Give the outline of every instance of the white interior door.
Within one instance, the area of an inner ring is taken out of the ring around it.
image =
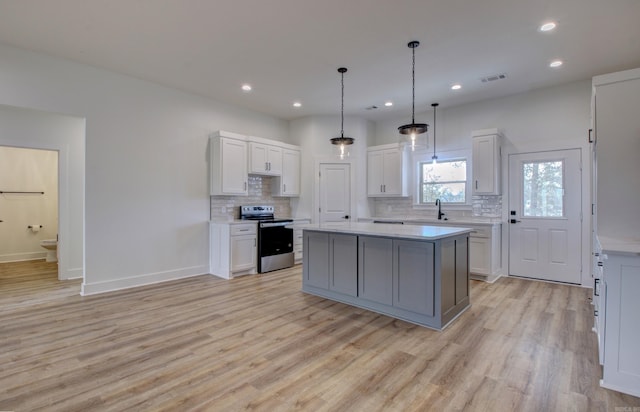
[[[344,163],[332,164],[334,163],[320,163],[319,190],[319,219],[320,223],[329,222],[334,222],[350,220],[350,210],[351,188],[350,184],[351,178],[350,164]]]
[[[579,284],[581,280],[581,173],[579,149],[509,155],[509,275]]]

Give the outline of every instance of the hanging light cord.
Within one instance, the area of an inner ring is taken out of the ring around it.
[[[433,111],[433,154],[432,159],[436,159],[437,158],[436,153],[436,109],[439,104],[437,103],[432,103]]]
[[[415,47],[412,47],[412,124],[415,124],[415,120],[414,116],[415,112]]]
[[[344,137],[344,71],[341,71],[341,137]]]
[[[434,151],[434,157],[436,154],[436,106],[434,106],[434,118],[433,133]]]

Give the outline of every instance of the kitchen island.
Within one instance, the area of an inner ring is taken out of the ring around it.
[[[302,291],[308,293],[366,309],[440,331],[470,306],[469,291],[469,262],[468,243],[470,228],[435,226],[397,225],[385,225],[369,223],[330,223],[303,226],[303,238],[304,246]]]

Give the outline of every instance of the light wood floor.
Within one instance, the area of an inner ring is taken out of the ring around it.
[[[79,297],[80,281],[57,282],[54,265],[41,262],[0,264],[0,410],[27,411],[159,410],[176,411],[204,410],[219,411],[249,410],[362,411],[633,411],[640,410],[640,399],[600,388],[595,335],[591,330],[592,320],[588,289],[509,278],[490,284],[472,282],[472,307],[442,333],[301,293],[301,267],[228,281],[204,276],[95,296]]]

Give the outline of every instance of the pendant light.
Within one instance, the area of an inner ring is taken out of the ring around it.
[[[408,47],[412,49],[412,120],[410,124],[406,124],[398,127],[399,134],[408,136],[408,141],[404,138],[400,141],[403,143],[410,143],[412,151],[419,145],[418,140],[418,135],[425,133],[428,129],[428,125],[424,123],[415,123],[415,49],[421,44],[417,41],[412,41],[408,43]]]
[[[344,73],[347,72],[347,68],[342,67],[337,69],[340,74],[341,72],[341,125],[340,136],[332,138],[330,140],[332,144],[337,146],[338,150],[337,154],[340,159],[344,159],[344,158],[349,156],[349,150],[345,147],[354,144],[354,139],[350,137],[345,137],[344,134]]]
[[[433,150],[432,163],[434,164],[436,163],[438,158],[436,154],[436,109],[439,104],[437,103],[432,103],[431,105],[433,108]]]

